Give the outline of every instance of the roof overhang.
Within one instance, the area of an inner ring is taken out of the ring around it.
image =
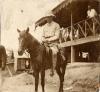
[[[72,0],[65,0],[59,4],[54,8],[51,10],[54,15],[56,15],[54,14],[60,11],[58,10],[60,10],[66,6],[68,5],[66,4],[70,3],[68,2]],[[38,26],[45,23],[46,22],[46,18],[47,18],[49,17],[45,16],[41,18],[35,22],[35,25]]]
[[[67,8],[71,7],[73,3],[78,1],[79,2],[94,2],[92,1],[100,2],[100,0],[65,0],[59,4],[54,8],[51,10],[55,16],[56,12],[57,13],[63,8],[67,7]],[[46,23],[46,20],[47,16],[40,18],[39,20],[35,22],[35,25],[38,26]],[[78,7],[78,6],[77,5],[77,7]]]
[[[63,8],[67,6],[73,2],[77,2],[75,1],[82,2],[91,2],[95,1],[100,2],[100,0],[66,0],[64,1],[57,6],[52,10],[54,14],[58,12]]]

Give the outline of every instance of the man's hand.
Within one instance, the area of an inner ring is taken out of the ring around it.
[[[43,42],[48,42],[48,40],[47,39],[43,39]]]
[[[49,43],[49,40],[48,39],[44,39],[43,38],[42,43]]]

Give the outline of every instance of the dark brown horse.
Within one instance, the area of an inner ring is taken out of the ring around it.
[[[41,80],[42,92],[45,92],[44,85],[45,87],[45,74],[46,66],[48,65],[46,65],[45,46],[39,43],[29,32],[29,28],[26,29],[28,30],[20,31],[18,28],[17,30],[19,33],[19,45],[18,54],[21,55],[23,54],[25,50],[27,50],[29,54],[30,54],[32,67],[34,71],[35,81],[35,92],[38,92],[38,87],[39,77],[39,73],[41,73]],[[59,92],[63,92],[63,87],[64,77],[66,66],[67,63],[64,61],[63,60],[60,54],[61,54],[62,51],[59,49],[59,51],[57,55],[58,58],[56,66],[56,71],[59,77],[60,81],[60,83]]]
[[[2,70],[5,70],[7,58],[6,51],[5,47],[2,45],[0,45],[0,66]]]

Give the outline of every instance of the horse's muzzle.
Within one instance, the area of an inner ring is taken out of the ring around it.
[[[18,51],[18,55],[23,55],[23,52],[22,51]]]

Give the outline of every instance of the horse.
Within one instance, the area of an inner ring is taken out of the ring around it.
[[[35,92],[38,92],[38,87],[39,77],[39,73],[41,73],[41,80],[42,92],[45,92],[45,87],[44,89],[45,85],[45,70],[47,69],[46,66],[46,59],[44,58],[46,58],[45,54],[46,56],[45,51],[45,46],[39,42],[36,38],[29,33],[29,28],[25,29],[27,30],[20,31],[18,28],[17,30],[19,34],[19,39],[18,37],[19,41],[19,45],[18,52],[19,55],[23,55],[24,51],[26,51],[30,54],[32,69],[34,70],[35,84]],[[63,60],[61,56],[61,53],[60,52],[64,51],[60,49],[59,50],[59,51],[57,55],[56,71],[59,77],[60,81],[60,83],[59,92],[63,92],[63,85],[65,72],[67,63],[64,61]]]
[[[0,66],[2,70],[5,70],[7,58],[6,50],[4,46],[2,45],[0,45]]]

